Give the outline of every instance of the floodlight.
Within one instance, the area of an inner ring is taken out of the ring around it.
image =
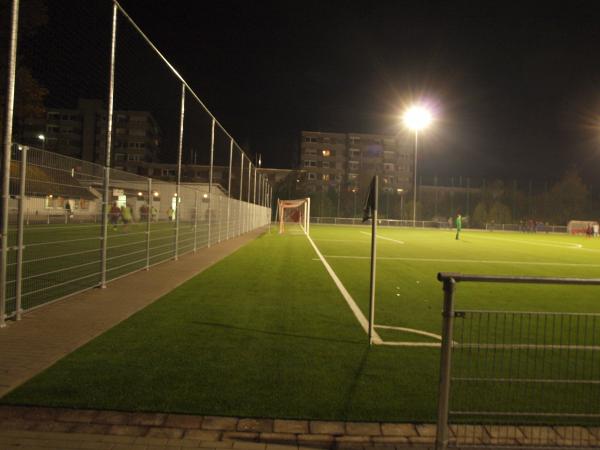
[[[419,105],[415,105],[406,110],[403,116],[403,121],[405,126],[410,129],[414,131],[419,131],[428,127],[432,120],[432,116],[429,110]]]

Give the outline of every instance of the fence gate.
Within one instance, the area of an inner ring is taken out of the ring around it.
[[[600,446],[600,314],[463,310],[454,310],[453,300],[456,283],[465,281],[519,283],[600,285],[600,279],[581,279],[483,276],[441,273],[437,278],[444,283],[444,321],[440,383],[440,396],[436,448],[477,446],[514,447],[596,448]]]

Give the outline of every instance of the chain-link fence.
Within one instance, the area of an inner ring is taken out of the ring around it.
[[[8,76],[0,94],[6,107],[2,112],[3,151],[1,212],[2,260],[0,275],[0,327],[8,317],[91,287],[104,285],[107,281],[262,227],[270,221],[271,187],[254,163],[155,44],[116,1],[84,2],[69,0],[54,2],[10,0],[11,8],[3,15],[6,25],[0,33],[11,46],[0,67]]]
[[[106,259],[103,267],[102,248],[103,235],[102,210],[103,166],[22,145],[14,145],[11,165],[9,219],[8,273],[6,296],[6,316],[9,317],[51,301],[102,284],[103,277],[108,281],[214,244],[268,224],[271,212],[267,206],[240,201],[227,195],[227,190],[214,185],[209,197],[209,185],[205,183],[179,185],[112,169],[110,173]],[[250,225],[242,229],[237,220],[228,221],[226,211],[238,209],[243,208],[243,220]],[[208,229],[213,229],[210,241]]]

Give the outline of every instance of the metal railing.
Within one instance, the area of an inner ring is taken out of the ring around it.
[[[600,286],[600,279],[554,278],[507,276],[466,275],[454,273],[439,273],[437,279],[443,283],[444,297],[442,340],[436,446],[437,450],[453,446],[461,447],[475,445],[507,447],[562,447],[591,448],[600,446],[600,314],[582,313],[469,310],[457,310],[454,306],[454,295],[457,282],[518,283],[586,286]]]

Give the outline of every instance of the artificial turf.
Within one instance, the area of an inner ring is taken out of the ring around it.
[[[123,410],[292,418],[409,421],[431,421],[435,419],[439,356],[438,348],[368,346],[366,336],[305,237],[300,234],[264,235],[67,357],[2,399],[3,403]],[[434,275],[439,271],[556,276],[598,277],[600,266],[596,259],[600,249],[598,241],[566,236],[466,232],[458,242],[446,231],[381,229],[380,235],[388,238],[378,242],[378,269],[376,324],[408,327],[439,334],[442,290]],[[600,312],[596,288],[464,284],[457,288],[457,308],[486,310]],[[365,227],[311,227],[312,238],[365,314],[368,308],[369,229]],[[381,333],[384,340],[432,342],[431,338],[390,330]],[[600,366],[594,358],[582,376],[597,377]],[[492,340],[502,336],[497,327],[482,338]],[[552,368],[561,362],[553,356],[545,359]],[[520,339],[540,339],[535,335],[521,332]],[[469,330],[490,329],[481,321]],[[577,335],[576,342],[588,340],[589,336]],[[598,334],[600,326],[589,330]],[[598,394],[596,387],[590,398]]]

